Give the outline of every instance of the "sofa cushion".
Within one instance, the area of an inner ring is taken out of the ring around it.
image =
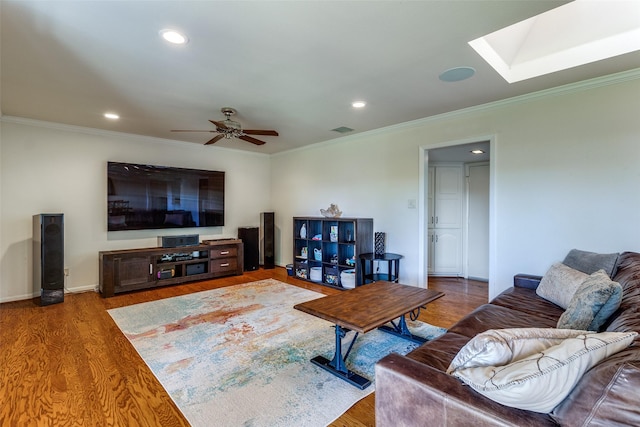
[[[566,309],[578,287],[590,276],[580,271],[576,270],[561,263],[554,263],[545,274],[536,290],[537,295],[565,309]]]
[[[618,253],[603,254],[579,250],[577,249],[571,249],[563,261],[564,264],[572,268],[590,275],[591,274],[601,269],[605,270],[606,274],[611,278],[614,274],[619,255]]]
[[[435,339],[428,342],[427,345],[421,345],[407,354],[408,357],[444,372],[458,352],[470,339],[469,337],[450,332],[448,332]]]
[[[554,325],[565,310],[553,303],[537,296],[535,288],[534,289],[518,287],[512,287],[502,292],[491,301],[491,304],[500,306],[520,312],[522,316],[533,316],[537,318],[543,318],[551,320]],[[494,328],[515,327],[520,326],[503,324]],[[533,327],[534,325],[526,325],[523,327]]]
[[[623,298],[620,309],[625,311],[630,308],[636,308],[640,306],[640,253],[632,252],[623,252],[620,256],[616,275],[612,278],[623,287]]]
[[[640,384],[640,362],[635,358],[629,357],[632,346],[608,358],[586,372],[568,396],[550,413],[559,425],[568,426],[640,426],[640,407],[638,403],[638,384]],[[624,359],[631,360],[625,363]]]
[[[478,335],[468,342],[456,355],[447,369],[447,373],[451,374],[460,369],[488,366],[499,366],[506,365],[514,361],[543,351],[548,348],[561,343],[568,338],[572,338],[588,332],[569,329],[541,328],[516,328],[512,329],[499,329],[486,331]]]
[[[588,277],[580,286],[572,298],[566,310],[561,316],[558,321],[557,328],[576,329],[593,331],[597,331],[619,307],[622,299],[622,287],[618,283],[611,280],[605,271],[601,269]]]
[[[586,371],[611,355],[629,346],[638,333],[632,332],[627,333],[606,332],[602,333],[587,333],[566,339],[560,344],[552,346],[541,352],[522,358],[514,356],[514,362],[501,366],[483,366],[456,370],[452,374],[483,395],[503,405],[543,413],[549,413],[568,395]]]
[[[469,387],[463,385],[458,379],[432,367],[396,353],[391,353],[375,364],[375,427],[446,426],[475,426],[557,427],[557,423],[547,414],[539,414],[507,407],[491,400],[477,393]],[[430,346],[431,342],[424,345]]]
[[[607,331],[640,331],[640,253],[630,252],[621,253],[617,274],[613,279],[623,287],[623,298],[619,309],[610,318],[604,325]],[[637,346],[640,353],[640,341]]]
[[[482,332],[492,329],[501,329],[506,327],[513,328],[527,328],[531,327],[540,328],[555,328],[559,316],[554,318],[538,317],[527,315],[520,311],[492,304],[484,304],[476,309],[452,326],[448,331],[472,338]],[[523,301],[523,305],[527,304],[527,301]]]

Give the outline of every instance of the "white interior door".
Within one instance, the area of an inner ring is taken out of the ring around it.
[[[461,275],[461,229],[436,229],[435,232],[435,239],[433,261],[434,259],[434,269],[433,273],[436,275],[448,275],[457,276]]]
[[[489,178],[489,164],[482,163],[475,165],[468,165],[468,277],[475,279],[488,280],[489,276]]]
[[[454,166],[437,166],[435,170],[435,228],[461,228],[463,189],[463,172],[462,165]]]

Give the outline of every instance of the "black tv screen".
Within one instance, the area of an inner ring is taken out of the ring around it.
[[[224,226],[225,172],[114,162],[108,162],[108,231]]]

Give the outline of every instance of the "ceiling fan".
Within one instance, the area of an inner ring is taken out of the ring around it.
[[[230,119],[231,116],[236,114],[237,112],[234,108],[228,107],[222,107],[221,112],[226,116],[226,120],[220,121],[208,120],[217,127],[215,130],[171,130],[171,132],[216,132],[219,134],[205,143],[205,145],[210,145],[215,143],[223,138],[229,139],[233,137],[258,145],[262,145],[266,142],[249,136],[250,135],[279,136],[279,134],[274,130],[251,130],[243,129],[239,123]]]

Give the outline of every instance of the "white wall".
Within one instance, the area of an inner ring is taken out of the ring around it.
[[[277,213],[275,222],[282,231],[278,264],[292,263],[291,234],[291,217],[298,215],[318,215],[321,208],[337,202],[345,216],[374,218],[374,230],[387,232],[387,251],[403,254],[400,282],[418,286],[419,219],[417,210],[407,208],[407,199],[418,199],[420,147],[439,147],[444,142],[494,135],[496,143],[491,152],[494,173],[492,186],[494,207],[491,232],[493,242],[490,277],[490,299],[512,285],[512,275],[523,272],[542,275],[553,262],[561,260],[572,247],[599,252],[640,251],[640,108],[640,74],[636,72],[594,81],[552,91],[389,128],[272,156],[272,204]]]
[[[70,291],[93,289],[98,283],[98,252],[102,250],[149,247],[157,247],[157,236],[173,234],[200,234],[201,238],[236,237],[238,226],[259,226],[259,212],[270,210],[270,158],[265,155],[221,148],[176,142],[26,121],[4,119],[1,128],[0,219],[0,302],[32,297],[32,216],[39,213],[62,212],[65,216],[65,267],[70,270],[64,286]],[[107,189],[106,176],[107,160],[226,171],[226,211],[224,227],[112,232],[106,230]]]

